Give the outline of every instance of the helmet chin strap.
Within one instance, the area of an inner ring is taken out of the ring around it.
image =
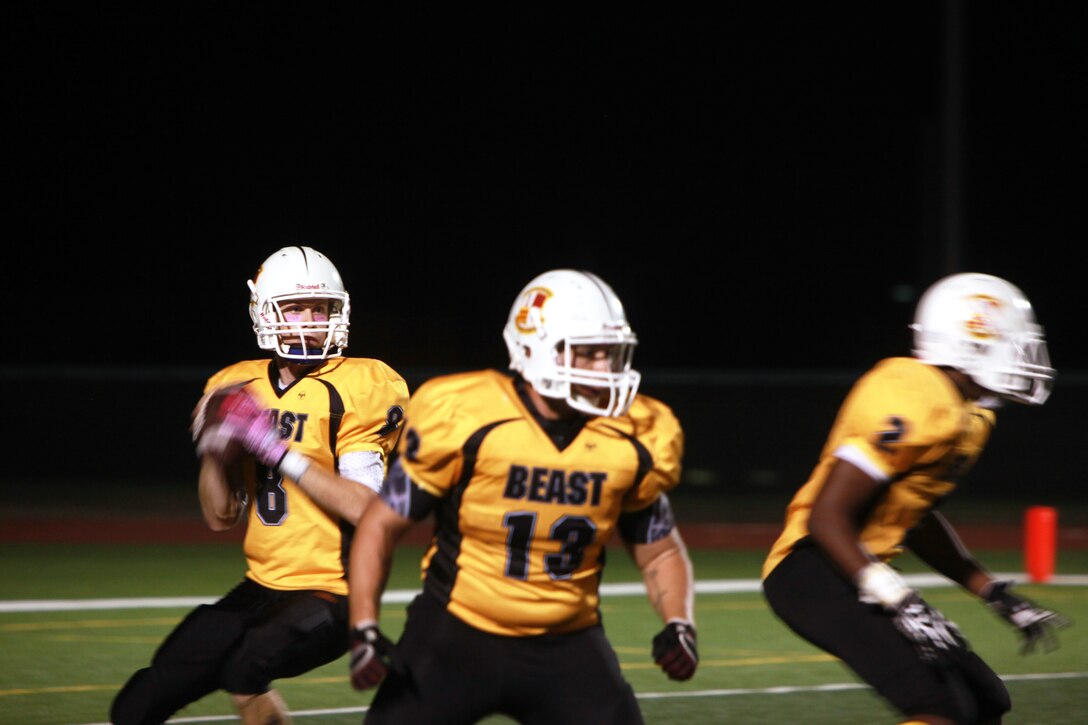
[[[992,410],[996,410],[1004,407],[1006,400],[1000,396],[991,393],[987,393],[979,397],[975,402],[981,408]]]
[[[321,348],[317,346],[306,348],[300,345],[296,346],[288,346],[287,354],[294,355],[314,354],[315,352],[320,353]],[[316,364],[322,362],[325,358],[283,358],[291,363],[305,364]],[[330,347],[328,354],[329,358],[339,351],[334,347]]]

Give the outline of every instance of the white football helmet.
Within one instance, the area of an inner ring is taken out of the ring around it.
[[[1043,404],[1050,394],[1055,372],[1051,367],[1043,328],[1037,324],[1031,304],[1020,289],[1001,278],[981,273],[961,273],[945,277],[931,286],[919,300],[913,325],[914,355],[928,364],[951,367],[967,374],[979,385],[1002,398],[1033,405]]]
[[[637,340],[626,319],[623,306],[611,287],[598,277],[588,272],[560,269],[543,273],[529,282],[518,295],[511,309],[503,334],[510,356],[510,368],[518,372],[543,396],[565,400],[572,408],[591,415],[620,416],[626,412],[637,393],[642,375],[630,367]],[[608,371],[573,367],[572,350],[577,345],[608,345],[610,350]],[[607,395],[588,397],[578,390],[578,385],[606,391]]]
[[[321,253],[308,246],[289,246],[278,250],[266,259],[248,285],[251,292],[249,311],[259,348],[276,352],[281,358],[300,361],[317,361],[341,356],[348,343],[350,301],[337,268]],[[281,309],[282,304],[315,299],[329,300],[329,320],[287,321]],[[306,335],[314,336],[321,332],[322,343],[318,344],[307,341]],[[289,337],[294,339],[289,345],[284,339]]]

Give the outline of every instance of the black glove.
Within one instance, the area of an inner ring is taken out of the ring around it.
[[[671,620],[664,629],[653,638],[652,656],[654,660],[672,680],[688,680],[693,676],[699,660],[696,645],[696,632],[693,624],[680,620]]]
[[[955,625],[944,617],[941,613],[926,603],[917,592],[911,592],[899,605],[892,614],[893,622],[898,631],[911,642],[922,659],[927,662],[937,664],[948,660],[957,654],[967,651],[967,643]]]
[[[391,656],[394,645],[374,624],[352,629],[351,636],[350,675],[352,686],[358,690],[366,690],[378,684],[385,676],[391,666]]]
[[[1042,644],[1044,651],[1051,651],[1059,647],[1055,631],[1070,625],[1071,621],[1058,613],[1041,607],[1027,599],[1011,593],[1012,581],[993,581],[983,590],[982,595],[990,609],[1019,630],[1022,640],[1021,654],[1026,654],[1034,650],[1036,644]]]

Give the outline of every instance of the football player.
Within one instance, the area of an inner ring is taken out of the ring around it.
[[[517,295],[503,333],[515,375],[494,369],[434,377],[415,392],[407,410],[406,431],[379,501],[365,511],[352,544],[350,569],[352,634],[351,681],[360,691],[381,683],[367,715],[366,722],[473,723],[491,713],[503,713],[523,723],[641,723],[637,700],[603,631],[598,588],[605,565],[605,546],[616,533],[642,571],[649,599],[665,626],[652,643],[652,656],[672,680],[690,679],[698,662],[693,614],[693,572],[666,495],[679,481],[683,448],[682,427],[668,406],[639,392],[640,374],[631,367],[636,337],[611,286],[589,272],[560,269],[538,275]],[[397,539],[414,523],[433,515],[436,528],[422,562],[423,590],[408,607],[406,625],[395,648],[379,628],[379,601]]]
[[[906,547],[932,568],[977,596],[1021,633],[1025,648],[1055,646],[1054,632],[1068,621],[1014,593],[1008,581],[997,581],[964,547],[953,529],[937,509],[980,455],[995,423],[995,410],[1004,400],[1039,406],[1048,398],[1055,372],[1050,366],[1044,334],[1025,295],[1008,281],[985,274],[961,273],[937,281],[921,297],[913,321],[914,356],[884,359],[857,381],[843,403],[813,473],[788,505],[784,529],[763,563],[763,591],[774,612],[798,635],[842,660],[912,723],[998,723],[1012,705],[1001,678],[974,652],[957,628],[909,587],[890,563]]]
[[[137,671],[114,699],[111,715],[113,725],[162,723],[178,709],[220,688],[230,693],[243,723],[287,723],[290,715],[271,682],[301,674],[344,655],[349,645],[346,558],[353,526],[382,485],[388,456],[398,440],[409,388],[400,375],[380,360],[345,357],[349,330],[350,300],[337,269],[326,256],[307,246],[282,248],[266,259],[250,283],[250,313],[258,346],[272,357],[234,363],[211,376],[193,416],[193,437],[201,460],[198,493],[207,526],[219,532],[246,520],[244,550],[248,566],[243,581],[213,605],[202,605],[190,613],[156,651],[149,667]]]

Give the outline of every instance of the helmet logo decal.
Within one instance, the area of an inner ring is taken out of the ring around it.
[[[968,301],[972,309],[964,324],[967,334],[977,339],[990,339],[1001,336],[999,329],[995,323],[995,319],[1000,313],[1002,306],[1001,301],[988,295],[980,295],[971,296]]]
[[[521,306],[516,317],[516,328],[523,333],[533,333],[536,329],[537,320],[543,320],[541,313],[544,303],[554,294],[549,290],[542,287],[536,287],[528,290],[524,293]],[[537,314],[532,314],[533,310],[538,310]]]

